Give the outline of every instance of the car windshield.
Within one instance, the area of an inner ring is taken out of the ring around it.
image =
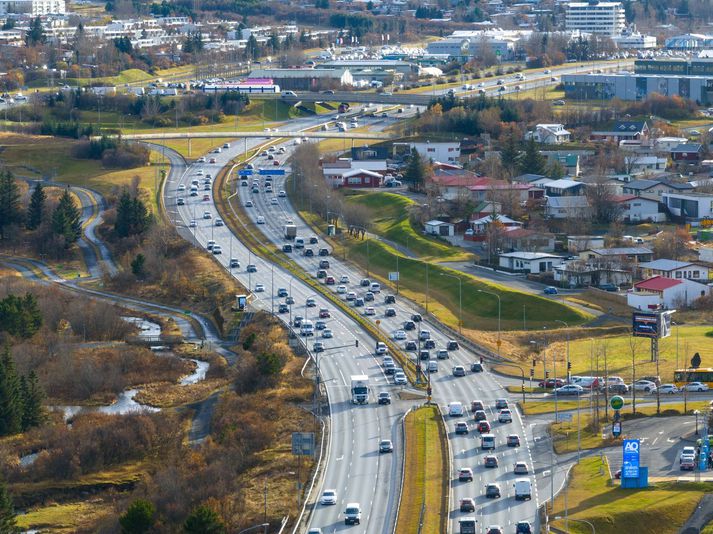
[[[355,507],[351,507],[347,508],[345,513],[348,514],[357,514],[359,511],[359,509]]]

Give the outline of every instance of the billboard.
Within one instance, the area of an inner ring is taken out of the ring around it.
[[[655,338],[659,337],[659,314],[655,313],[634,312],[632,316],[632,335],[636,337],[644,337]]]
[[[630,440],[623,440],[623,453],[622,478],[639,478],[640,454],[640,441],[637,439],[632,439]]]

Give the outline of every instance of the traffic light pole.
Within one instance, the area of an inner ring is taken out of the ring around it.
[[[520,371],[521,375],[522,385],[521,383],[521,388],[523,404],[526,402],[525,391],[525,377],[524,370],[520,367],[514,364],[511,364],[498,362],[498,365],[501,366],[511,367],[516,369]]]

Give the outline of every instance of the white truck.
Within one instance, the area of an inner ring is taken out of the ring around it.
[[[352,403],[355,404],[368,404],[369,388],[369,378],[365,375],[351,375],[351,381]]]
[[[517,478],[514,485],[515,493],[515,500],[531,500],[532,486],[531,482],[529,478]]]
[[[285,224],[283,228],[283,230],[284,238],[288,240],[293,240],[296,236],[297,232],[297,228],[296,225],[292,224]]]

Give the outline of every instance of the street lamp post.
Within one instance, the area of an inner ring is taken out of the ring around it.
[[[459,334],[462,334],[462,322],[463,324],[462,317],[462,279],[458,276],[443,272],[439,275],[450,277],[458,280],[459,284]]]
[[[242,530],[238,532],[238,534],[242,534],[250,531],[253,530],[261,528],[265,528],[269,527],[269,523],[263,523],[261,524],[255,525],[248,528]]]
[[[694,412],[695,418],[695,435],[697,436],[699,435],[698,424],[698,418],[700,414],[700,412],[699,410],[695,410]]]
[[[494,296],[498,299],[498,328],[497,347],[497,351],[498,357],[500,357],[501,337],[501,298],[499,294],[479,289],[478,292]]]

